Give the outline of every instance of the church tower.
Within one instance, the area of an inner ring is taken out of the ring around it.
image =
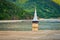
[[[34,19],[33,17],[32,24],[32,31],[38,31],[38,21],[39,23],[37,16],[36,8],[35,8]]]

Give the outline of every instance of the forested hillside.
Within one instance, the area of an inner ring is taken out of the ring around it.
[[[0,20],[11,20],[12,18],[12,20],[16,19],[14,20],[19,19],[26,19],[26,14],[24,14],[28,12],[26,12],[21,8],[17,6],[15,6],[17,5],[13,3],[8,1],[2,0],[0,0]],[[28,14],[27,13],[27,15],[28,15]]]
[[[35,6],[37,8],[38,16],[41,18],[56,18],[60,17],[60,5],[57,4],[51,0],[27,0],[23,1],[21,0],[17,0],[17,2],[18,6],[22,7],[24,10],[30,13],[31,12],[33,14]]]
[[[38,16],[40,18],[59,18],[60,16],[60,5],[56,4],[54,1],[50,0],[0,0],[0,20],[12,20],[25,19],[32,19],[33,17],[35,7],[36,7]]]

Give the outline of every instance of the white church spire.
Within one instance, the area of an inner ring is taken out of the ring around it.
[[[36,7],[35,10],[34,17],[32,21],[38,21],[37,14]]]

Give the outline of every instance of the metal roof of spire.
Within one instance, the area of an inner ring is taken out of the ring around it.
[[[36,8],[35,9],[34,17],[32,21],[38,21],[37,15]]]

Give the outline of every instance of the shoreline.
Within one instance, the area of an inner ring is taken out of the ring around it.
[[[0,20],[0,23],[12,22],[19,22],[30,21],[32,22],[32,20]],[[48,22],[46,21],[51,22],[56,22],[54,21],[59,22],[60,22],[60,19],[39,19],[39,21],[44,21]]]

